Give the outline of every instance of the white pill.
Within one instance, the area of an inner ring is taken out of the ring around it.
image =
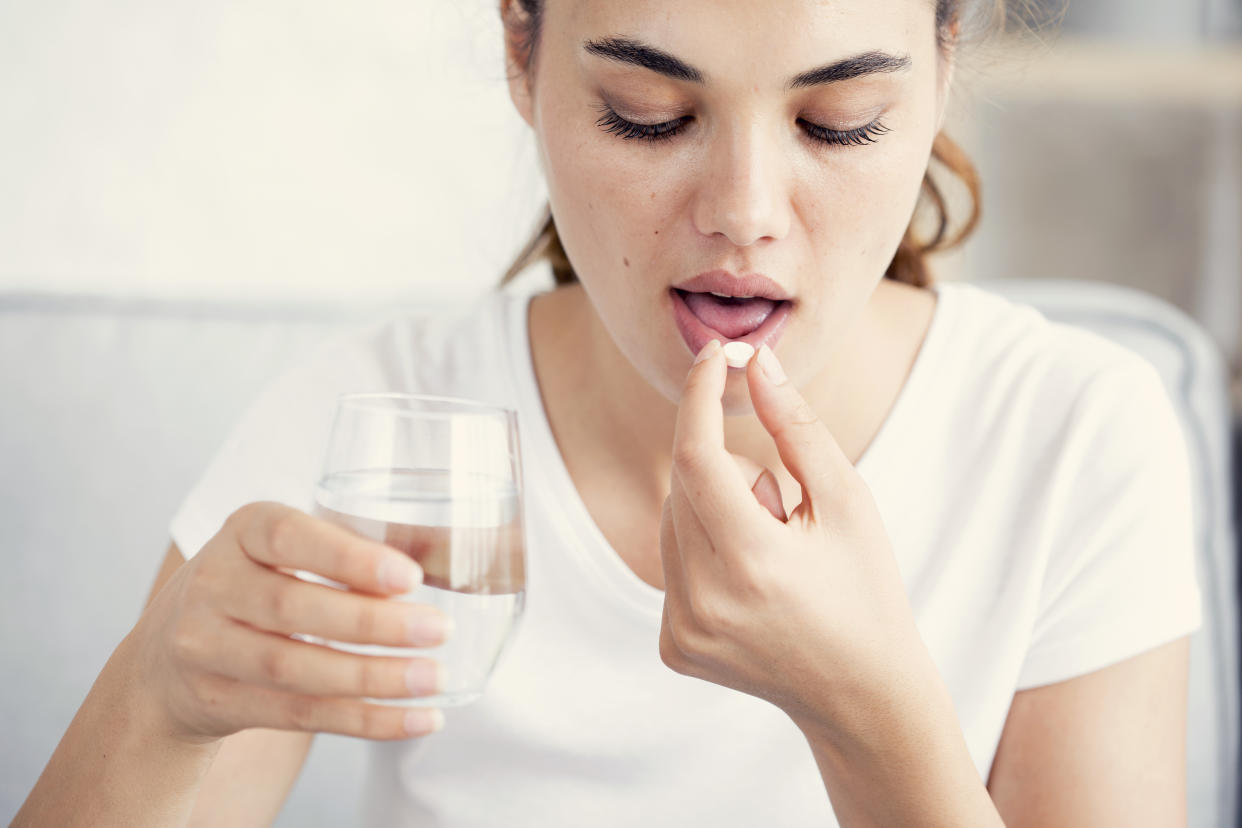
[[[755,350],[753,346],[745,342],[739,341],[730,341],[723,346],[723,352],[728,366],[735,368],[740,368],[745,367],[753,355]]]

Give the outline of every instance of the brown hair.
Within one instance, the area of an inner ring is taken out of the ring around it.
[[[924,173],[918,206],[883,277],[921,287],[930,286],[932,279],[927,262],[928,255],[960,245],[973,231],[979,222],[981,201],[980,184],[976,169],[963,150],[942,131],[934,138],[928,170]],[[573,284],[577,279],[560,239],[548,204],[537,224],[538,229],[503,276],[499,285],[508,283],[529,266],[543,259],[549,260],[556,285]],[[502,0],[501,11],[507,36],[515,51],[518,64],[533,76],[542,26],[543,0]],[[932,175],[937,164],[963,184],[970,195],[970,212],[965,222],[951,235],[948,205],[938,175]],[[960,40],[961,0],[936,0],[936,42],[943,52],[955,49]],[[917,219],[925,207],[931,210],[934,229],[928,237],[916,229]],[[1005,0],[992,0],[990,9],[996,28],[1005,26]],[[524,15],[505,14],[505,8],[519,4]]]

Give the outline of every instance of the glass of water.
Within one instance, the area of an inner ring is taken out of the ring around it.
[[[367,654],[434,658],[445,666],[445,686],[439,695],[405,699],[367,699],[380,704],[442,707],[466,704],[479,698],[522,613],[525,599],[525,554],[520,455],[515,411],[462,399],[393,393],[342,395],[339,399],[316,492],[315,515],[409,554],[424,569],[424,583],[413,592],[391,599],[435,606],[451,618],[455,627],[443,646],[427,648],[401,648],[330,641],[325,643],[343,650]],[[325,582],[306,572],[298,575]]]

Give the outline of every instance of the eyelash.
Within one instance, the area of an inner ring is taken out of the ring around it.
[[[604,114],[596,123],[607,132],[628,140],[637,138],[652,142],[666,140],[679,134],[688,117],[653,125],[636,124],[620,117],[611,107],[604,105],[598,108]],[[828,145],[849,146],[875,143],[876,137],[890,131],[879,119],[861,127],[843,131],[833,130],[799,119],[805,126],[808,134],[812,139]]]

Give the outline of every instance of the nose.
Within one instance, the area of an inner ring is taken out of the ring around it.
[[[694,210],[694,220],[700,232],[707,236],[722,235],[738,246],[748,246],[762,239],[782,239],[789,230],[790,214],[787,168],[782,158],[779,143],[766,133],[762,124],[753,122],[741,128],[724,131],[713,137],[703,169]]]

